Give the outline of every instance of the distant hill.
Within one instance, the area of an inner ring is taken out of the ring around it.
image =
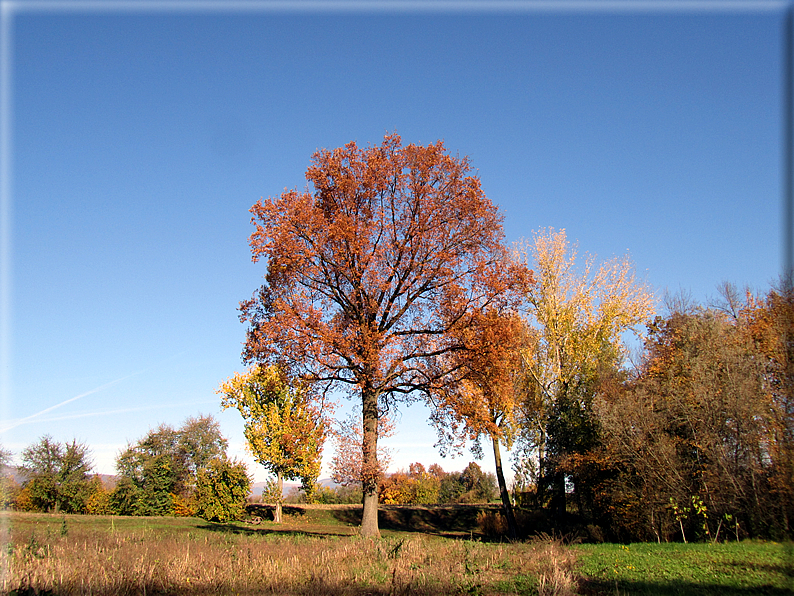
[[[0,466],[0,475],[10,475],[16,483],[21,485],[28,480],[28,473],[20,467],[14,466]],[[116,485],[118,479],[116,475],[100,474],[96,474],[101,480],[104,486],[107,490],[112,490]],[[90,477],[95,475],[93,474],[89,474]]]
[[[2,465],[0,468],[0,473],[4,476],[11,476],[17,484],[21,484],[28,479],[26,472],[15,466]]]
[[[116,485],[118,480],[118,476],[114,475],[102,474],[96,474],[101,480],[103,485],[106,490],[110,491],[114,489]]]
[[[285,481],[283,484],[282,493],[285,497],[294,490],[300,489],[301,484],[298,482]],[[268,482],[257,482],[252,485],[248,495],[258,497],[262,495],[263,490],[267,483]],[[332,489],[338,486],[331,478],[325,478],[317,481],[319,485]]]

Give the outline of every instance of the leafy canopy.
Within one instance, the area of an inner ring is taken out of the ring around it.
[[[223,408],[236,407],[245,421],[244,434],[255,460],[273,474],[288,479],[302,479],[307,488],[313,486],[320,472],[322,451],[327,431],[327,426],[321,412],[314,404],[305,388],[298,385],[291,385],[277,366],[264,367],[254,366],[245,373],[237,373],[220,385],[218,391],[222,396]]]
[[[256,230],[249,240],[254,260],[267,259],[266,282],[252,299],[241,304],[242,320],[250,322],[244,356],[248,361],[279,362],[308,380],[362,387],[383,398],[427,389],[433,377],[426,360],[455,347],[449,332],[464,323],[471,310],[509,299],[510,290],[530,279],[527,269],[511,261],[503,245],[501,218],[495,206],[485,197],[478,178],[469,175],[469,160],[447,155],[443,143],[402,146],[399,135],[387,135],[381,145],[361,150],[354,142],[332,151],[317,151],[305,176],[315,191],[286,191],[279,197],[260,201],[251,209]]]
[[[267,260],[265,283],[251,299],[241,304],[241,321],[250,323],[243,358],[248,362],[280,365],[289,375],[321,386],[324,391],[341,387],[360,397],[363,427],[362,469],[377,469],[378,417],[399,400],[408,401],[437,390],[450,371],[438,366],[440,355],[462,348],[453,331],[467,324],[473,312],[490,307],[505,308],[531,279],[527,268],[511,259],[503,244],[502,220],[495,206],[486,198],[467,158],[448,156],[442,142],[425,146],[403,145],[400,136],[387,134],[381,145],[362,149],[352,142],[340,148],[315,152],[305,177],[313,189],[284,191],[280,197],[259,201],[251,210],[256,231],[250,237],[253,260]],[[363,482],[364,504],[361,535],[377,537],[377,481],[371,474]]]

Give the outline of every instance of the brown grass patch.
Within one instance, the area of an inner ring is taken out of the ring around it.
[[[389,537],[376,541],[355,537],[233,533],[208,529],[194,520],[155,529],[116,518],[116,523],[105,517],[101,523],[90,523],[90,516],[29,516],[15,520],[11,514],[11,537],[0,555],[0,564],[6,572],[1,583],[3,592],[28,590],[27,594],[88,595],[214,594],[413,595],[476,593],[481,594],[573,594],[574,556],[570,550],[551,540],[514,544],[490,544],[467,540],[454,540],[415,534]]]

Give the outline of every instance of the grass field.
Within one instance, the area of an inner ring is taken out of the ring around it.
[[[414,532],[386,531],[380,542],[356,537],[354,527],[338,520],[333,509],[305,509],[301,515],[288,515],[284,525],[213,524],[193,518],[124,518],[7,513],[2,516],[9,526],[9,545],[0,555],[5,570],[2,589],[5,593],[84,594],[267,594],[358,595],[507,594],[556,593],[548,590],[557,585],[559,594],[574,594],[573,553],[556,542],[542,541],[514,544],[486,543],[465,539],[451,539]]]
[[[577,545],[573,547],[579,562],[578,572],[583,579],[581,593],[672,596],[677,595],[717,596],[786,595],[794,594],[794,555],[791,543],[782,544],[771,542],[744,541],[739,543],[658,544],[648,543],[625,545],[610,544],[590,545]]]
[[[758,594],[794,594],[791,545],[762,542],[702,544],[563,545],[559,540],[539,539],[514,544],[481,541],[476,534],[476,508],[390,507],[381,512],[382,541],[367,540],[355,535],[361,507],[349,506],[285,507],[285,523],[279,526],[267,520],[257,524],[214,524],[195,518],[144,518],[2,513],[5,547],[0,554],[3,594],[130,594],[226,594],[245,595],[262,594],[365,595],[525,594],[558,595],[632,594],[748,596]]]

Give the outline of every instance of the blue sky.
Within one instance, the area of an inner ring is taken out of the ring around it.
[[[74,437],[92,446],[98,471],[111,474],[117,451],[163,421],[178,426],[188,415],[215,414],[237,455],[242,453],[242,422],[236,412],[221,412],[215,387],[242,366],[240,356],[244,333],[235,308],[260,285],[265,265],[250,263],[248,208],[260,198],[305,185],[304,173],[313,151],[355,141],[362,145],[379,143],[387,132],[397,131],[406,143],[444,142],[451,153],[470,156],[489,198],[503,210],[508,243],[546,227],[564,228],[581,249],[604,258],[629,251],[639,273],[658,291],[684,289],[705,302],[724,279],[764,292],[781,268],[781,3],[744,3],[740,11],[719,1],[711,9],[689,10],[659,3],[649,10],[547,10],[527,2],[499,12],[478,5],[449,5],[445,10],[405,9],[329,4],[324,10],[301,10],[262,4],[236,12],[181,10],[116,10],[110,1],[99,10],[41,9],[22,1],[3,14],[11,20],[9,163],[13,171],[6,211],[11,247],[5,258],[9,333],[5,339],[3,446],[17,453],[47,432],[63,442]],[[471,457],[443,461],[433,448],[435,436],[421,407],[405,408],[392,445],[395,468],[418,460],[460,470]]]

